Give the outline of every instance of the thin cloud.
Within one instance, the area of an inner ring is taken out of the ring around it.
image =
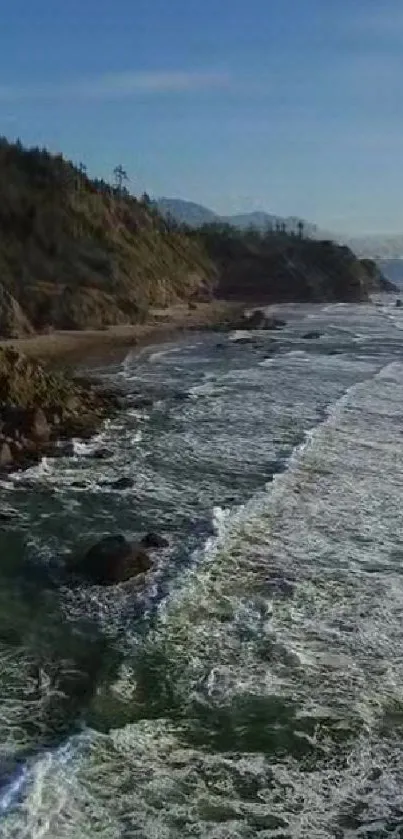
[[[353,12],[349,20],[349,29],[358,34],[379,37],[389,37],[393,39],[401,36],[403,29],[403,10],[400,4],[395,0],[386,0],[388,1],[375,8],[364,8],[359,12]]]
[[[224,88],[228,87],[231,79],[227,73],[210,71],[194,72],[189,71],[149,72],[128,71],[119,73],[106,74],[98,77],[74,80],[60,83],[47,83],[22,86],[0,85],[0,101],[5,102],[28,100],[47,100],[70,99],[92,100],[128,98],[141,95],[170,94],[191,92]]]

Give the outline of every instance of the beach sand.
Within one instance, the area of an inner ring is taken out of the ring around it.
[[[129,349],[172,339],[175,335],[184,331],[211,328],[229,319],[234,318],[244,309],[244,305],[218,301],[214,301],[207,303],[200,303],[194,310],[183,304],[160,310],[152,310],[149,321],[143,324],[111,327],[103,330],[55,331],[49,334],[42,334],[20,339],[9,339],[0,341],[0,347],[11,347],[31,357],[46,363],[62,363],[66,365],[98,360],[116,360],[124,356]]]

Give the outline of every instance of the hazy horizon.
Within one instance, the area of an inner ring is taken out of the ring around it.
[[[1,54],[0,121],[2,134],[30,145],[45,145],[87,165],[90,175],[108,177],[118,162],[128,170],[134,192],[168,196],[181,195],[225,215],[260,210],[284,216],[301,216],[322,228],[350,235],[393,234],[403,231],[401,148],[403,121],[400,87],[403,10],[394,0],[386,0],[381,9],[376,0],[339,0],[338,6],[318,0],[265,1],[209,0],[197,5],[186,0],[139,0],[135,5],[127,0],[72,1],[55,11],[52,0],[41,0],[29,6],[22,0],[16,0],[3,11],[3,49]]]

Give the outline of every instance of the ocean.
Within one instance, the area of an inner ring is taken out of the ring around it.
[[[119,383],[127,395],[127,406],[86,443],[75,441],[73,456],[42,460],[40,465],[0,480],[0,834],[3,839],[220,839],[353,839],[403,837],[403,310],[395,308],[395,297],[379,297],[369,304],[291,305],[276,307],[288,325],[279,332],[253,333],[254,343],[243,343],[244,334],[191,333],[171,343],[146,348],[96,373],[107,382]],[[155,554],[155,566],[142,584],[134,581],[110,588],[67,585],[62,572],[66,558],[84,550],[105,534],[119,532],[134,540],[149,530],[166,536],[170,546]],[[149,407],[138,407],[138,393],[150,397]],[[113,488],[119,478],[127,478],[127,489]],[[102,460],[90,456],[101,446],[105,451]],[[302,336],[312,330],[321,336],[310,340]]]

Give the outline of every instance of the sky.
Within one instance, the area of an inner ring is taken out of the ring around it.
[[[397,0],[115,0],[12,0],[2,8],[0,63],[0,133],[29,145],[43,145],[87,166],[90,175],[108,177],[119,162],[128,171],[132,192],[187,198],[224,214],[257,210],[304,217],[330,231],[354,234],[369,232],[403,232],[403,48],[403,2]]]

